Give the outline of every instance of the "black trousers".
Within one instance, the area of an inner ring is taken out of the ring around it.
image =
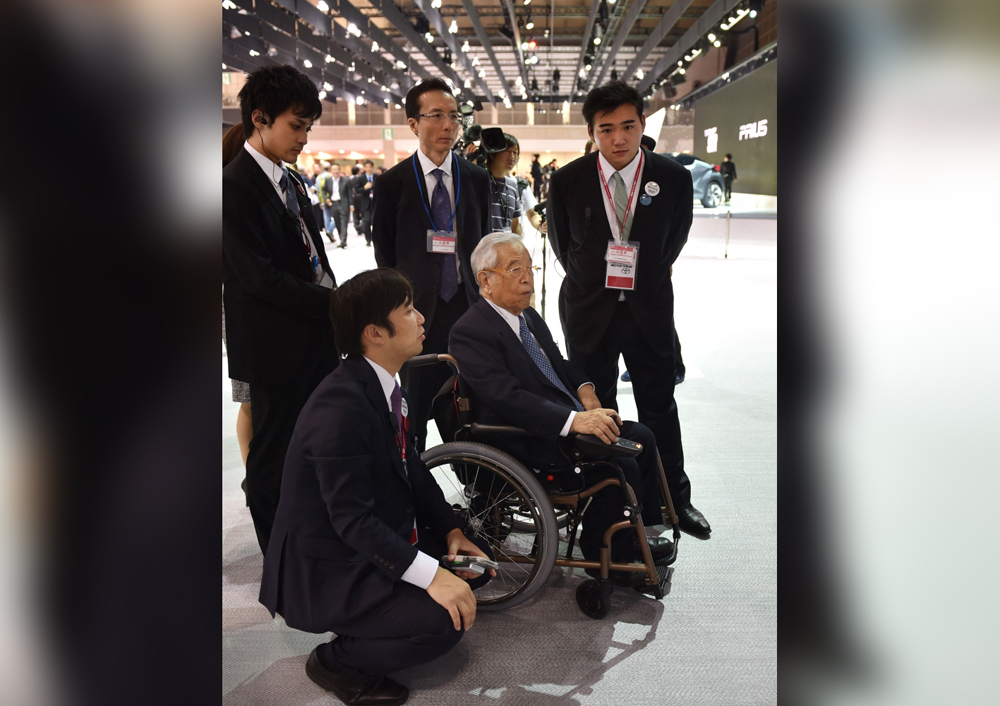
[[[346,245],[347,241],[349,218],[350,213],[348,205],[339,205],[341,202],[334,202],[330,208],[331,214],[331,220],[339,233],[341,245]],[[329,233],[330,237],[332,241],[332,233]]]
[[[456,630],[449,612],[433,600],[425,590],[400,580],[395,586],[391,597],[375,609],[354,619],[337,637],[319,648],[318,657],[328,669],[345,672],[366,683],[373,683],[378,677],[431,661],[445,654],[458,644],[465,630]],[[447,545],[442,538],[431,537],[429,530],[421,533],[417,548],[436,559],[447,553]],[[481,577],[469,581],[470,588],[476,589],[491,580],[487,571]],[[493,554],[485,540],[473,539],[475,543],[492,559]]]
[[[434,397],[453,372],[447,364],[438,364],[416,368],[404,365],[400,372],[400,378],[409,400],[409,412],[410,422],[418,452],[424,452],[427,434],[426,429]],[[425,338],[422,354],[437,353],[446,353],[448,349],[448,339],[452,326],[468,309],[468,302],[462,285],[450,302],[438,299],[432,324],[425,333]]]
[[[724,186],[725,200],[728,201],[731,199],[732,190],[732,186],[733,180],[730,178],[723,177],[724,182]]]
[[[262,554],[266,552],[278,504],[284,460],[297,418],[309,396],[318,384],[332,369],[326,364],[319,364],[291,381],[278,384],[255,382],[253,386],[252,409],[252,426],[253,434],[249,447],[246,470],[246,489],[249,508]]]
[[[607,458],[622,470],[638,501],[642,506],[642,520],[646,526],[664,524],[660,508],[664,501],[660,488],[656,458],[656,440],[650,429],[641,423],[624,421],[620,431],[622,437],[642,444],[644,448],[637,458]],[[607,487],[594,496],[584,516],[580,537],[580,548],[587,560],[599,560],[604,534],[611,525],[626,519],[623,514],[625,496],[621,487]],[[635,543],[636,533],[634,529],[619,530],[613,535],[611,545],[611,560],[618,562],[631,562],[637,558]],[[600,479],[588,477],[587,481],[590,485]]]
[[[366,205],[360,208],[356,207],[355,214],[360,210],[361,214],[360,219],[360,223],[358,227],[359,233],[365,237],[366,243],[371,243],[372,239],[371,229],[372,219],[372,206],[371,208],[370,200]],[[368,200],[367,191],[366,193],[365,200]]]
[[[611,322],[603,338],[592,353],[584,354],[568,345],[570,359],[582,368],[595,385],[597,395],[604,407],[617,409],[618,358],[622,355],[630,375],[640,423],[648,427],[654,434],[674,506],[679,509],[691,504],[690,482],[684,471],[684,461],[678,413],[674,396],[675,364],[673,348],[666,356],[659,356],[646,341],[628,308],[627,302],[618,302]]]
[[[674,329],[675,345],[674,349],[675,353],[675,376],[685,376],[686,372],[686,367],[684,364],[681,353],[681,345],[675,327]]]

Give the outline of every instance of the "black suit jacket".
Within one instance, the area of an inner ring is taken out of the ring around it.
[[[363,213],[370,209],[372,204],[372,194],[374,189],[374,185],[377,178],[375,174],[372,175],[372,189],[365,190],[364,186],[367,182],[367,175],[362,171],[358,175],[351,178],[351,188],[352,194],[351,199],[351,203],[358,211]]]
[[[550,459],[554,450],[553,443],[574,407],[565,394],[549,381],[529,356],[524,346],[510,327],[485,299],[481,298],[452,327],[449,342],[449,351],[458,361],[461,377],[471,390],[474,398],[474,419],[480,423],[518,426],[542,437],[544,441],[499,440],[503,448],[519,459],[536,461],[540,458]],[[555,343],[545,322],[535,310],[529,307],[522,312],[527,325],[563,383],[574,396],[579,387],[589,381],[582,371],[563,357]]]
[[[352,177],[341,175],[338,185],[340,196],[339,207],[343,210],[348,210],[353,203]],[[338,207],[338,201],[331,201],[331,207]],[[333,188],[334,178],[330,177],[331,188]]]
[[[404,469],[389,417],[388,405],[376,373],[363,357],[349,357],[319,384],[301,412],[286,456],[279,504],[265,560],[259,600],[273,613],[280,613],[290,627],[310,632],[340,631],[349,621],[386,600],[418,552],[409,542],[414,521],[443,539],[451,529],[464,527],[464,521],[453,510],[414,447],[412,434],[407,435],[408,476]]]
[[[330,289],[314,283],[308,252],[296,223],[260,166],[244,148],[223,172],[223,274],[229,372],[232,378],[252,383],[282,383],[321,362],[334,368],[337,358],[329,312]],[[323,267],[336,284],[303,182],[293,170],[289,170],[292,181],[303,189],[295,188],[301,215]]]
[[[430,330],[437,302],[443,255],[427,253],[426,232],[434,227],[428,215],[430,208],[430,195],[422,182],[418,188],[412,155],[385,172],[375,186],[372,237],[378,266],[397,268],[407,276],[413,284],[415,292],[415,306],[427,319],[426,328]],[[461,181],[461,191],[454,224],[457,234],[456,254],[459,259],[463,286],[470,305],[478,299],[478,286],[470,262],[471,254],[483,236],[489,234],[489,219],[490,189],[488,172],[465,159],[458,158],[458,171]]]
[[[592,353],[604,335],[611,320],[621,290],[605,288],[607,244],[613,237],[604,206],[597,164],[597,151],[571,162],[551,176],[547,212],[550,239],[557,258],[562,261],[566,274],[559,296],[560,314],[570,346],[584,354]],[[624,293],[631,313],[651,347],[662,356],[673,351],[673,299],[670,269],[687,240],[693,213],[693,189],[691,175],[684,167],[670,159],[644,149],[645,165],[634,197],[637,201],[648,183],[657,182],[660,191],[647,206],[637,202],[629,240],[640,244],[635,290]]]

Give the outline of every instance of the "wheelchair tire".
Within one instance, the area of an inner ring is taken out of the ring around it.
[[[518,605],[533,597],[544,585],[555,564],[559,546],[558,528],[552,505],[546,493],[530,471],[514,458],[488,445],[471,442],[450,442],[428,449],[421,458],[437,479],[447,501],[465,516],[475,536],[487,539],[500,566],[496,577],[475,592],[478,608],[485,611],[500,610]]]
[[[610,583],[606,581],[606,588],[602,588],[601,583],[594,579],[588,579],[578,585],[576,591],[576,598],[579,608],[589,617],[596,619],[602,619],[608,615],[610,608],[610,598],[612,587]]]

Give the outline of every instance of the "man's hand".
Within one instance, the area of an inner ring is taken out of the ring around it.
[[[577,413],[573,420],[570,431],[582,434],[591,434],[599,437],[604,443],[609,445],[616,442],[619,434],[619,428],[616,422],[621,423],[616,411],[612,409],[599,408],[593,410]]]
[[[332,199],[328,198],[326,199],[325,199],[327,207],[332,206]]]
[[[366,190],[368,190],[372,188],[372,182],[366,182],[363,188]]]
[[[595,392],[592,384],[586,383],[577,390],[577,396],[586,411],[596,410],[600,408],[601,404]]]
[[[446,537],[448,544],[448,559],[453,561],[456,555],[460,555],[478,556],[489,559],[487,555],[474,543],[465,536],[461,529],[456,528],[450,531]],[[472,572],[457,570],[455,573],[459,576],[466,579],[471,579],[478,578],[479,574]],[[496,577],[496,572],[492,567],[489,571],[491,576]]]
[[[547,221],[543,221],[537,229],[540,233],[547,234]]]
[[[349,211],[352,212],[354,212],[355,208],[353,205],[349,207]]]
[[[476,611],[476,600],[468,584],[450,572],[439,566],[433,580],[426,590],[432,599],[447,610],[451,616],[456,630],[462,629],[463,622],[467,632],[474,623]]]

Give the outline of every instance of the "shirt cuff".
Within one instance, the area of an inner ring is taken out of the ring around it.
[[[566,437],[568,434],[572,425],[574,419],[577,413],[574,409],[570,413],[559,435],[561,437]]]
[[[596,389],[595,385],[591,382],[586,382],[582,384],[577,388],[578,398],[579,396],[579,390],[583,388],[585,386],[590,386],[595,392],[596,394]]]
[[[401,577],[402,580],[418,587],[426,590],[432,582],[436,573],[439,562],[425,553],[419,551],[411,564]]]

